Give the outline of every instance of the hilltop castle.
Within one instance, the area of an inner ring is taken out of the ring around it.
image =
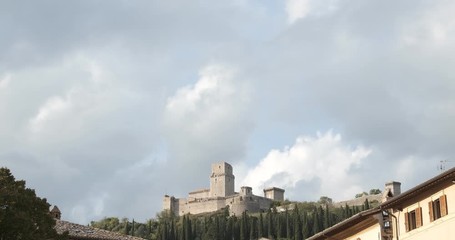
[[[275,187],[264,189],[264,197],[253,195],[251,187],[246,186],[242,186],[239,192],[235,192],[235,178],[233,174],[233,169],[231,165],[225,162],[220,163],[216,163],[211,165],[210,185],[210,189],[203,189],[190,192],[188,198],[175,198],[172,196],[165,195],[163,202],[163,210],[168,210],[179,216],[187,214],[197,214],[216,211],[229,206],[230,214],[241,215],[244,211],[253,212],[259,212],[269,209],[272,201],[284,201],[284,190]]]

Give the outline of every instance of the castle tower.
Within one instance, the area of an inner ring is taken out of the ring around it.
[[[285,190],[280,188],[274,187],[270,187],[272,188],[267,188],[263,190],[264,192],[264,197],[270,199],[274,200],[275,201],[284,201],[284,194]]]
[[[212,164],[212,169],[210,179],[210,197],[224,197],[229,196],[234,194],[234,184],[235,178],[233,174],[233,170],[231,165],[225,162],[218,163]]]

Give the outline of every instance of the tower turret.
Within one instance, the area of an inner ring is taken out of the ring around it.
[[[229,196],[234,194],[235,178],[233,174],[233,170],[231,165],[225,162],[218,163],[212,164],[212,170],[210,178],[210,197],[224,197]]]

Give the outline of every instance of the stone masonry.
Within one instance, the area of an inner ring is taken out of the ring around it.
[[[251,187],[245,186],[241,187],[240,192],[235,192],[235,177],[233,174],[233,169],[231,165],[225,162],[213,163],[211,167],[210,184],[210,188],[189,192],[188,198],[176,198],[172,196],[165,195],[163,201],[163,210],[171,211],[176,215],[181,216],[187,214],[197,214],[217,211],[229,206],[230,214],[241,215],[243,211],[254,212],[258,212],[267,210],[273,201],[284,201],[284,190],[280,188],[274,187],[264,189],[264,197],[253,195]]]

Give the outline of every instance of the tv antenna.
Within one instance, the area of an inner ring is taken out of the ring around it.
[[[439,165],[438,166],[438,170],[442,172],[444,172],[446,169],[446,164],[449,163],[454,163],[455,161],[450,161],[452,160],[444,159],[446,160],[441,160]]]

